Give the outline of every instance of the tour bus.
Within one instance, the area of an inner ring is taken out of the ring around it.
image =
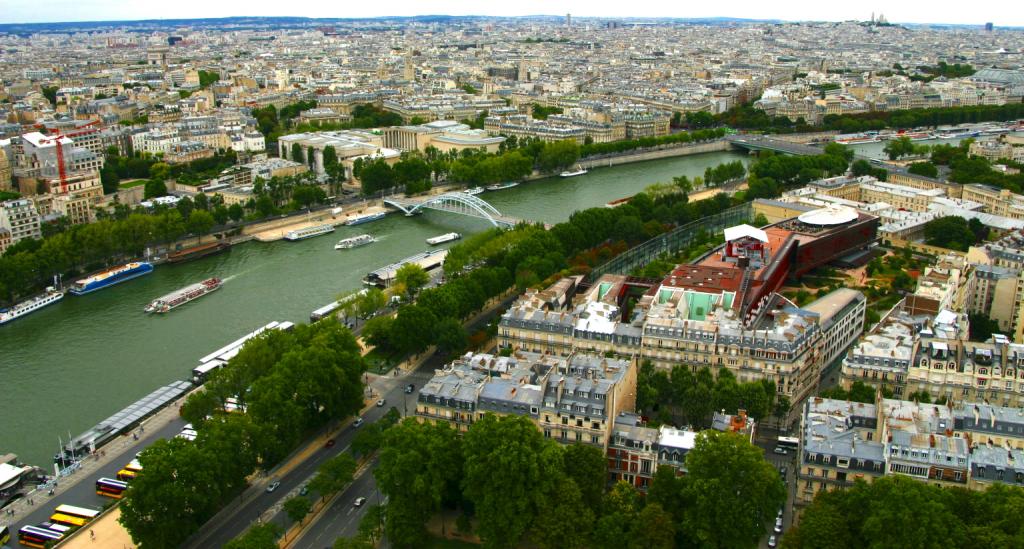
[[[137,459],[133,460],[118,472],[116,476],[118,481],[127,482],[133,480],[142,469],[142,466]]]
[[[40,549],[44,549],[49,544],[55,543],[63,539],[64,534],[61,532],[37,526],[24,526],[19,531],[19,543],[26,546]]]
[[[57,506],[54,513],[50,518],[51,521],[61,524],[79,527],[83,526],[100,514],[100,511],[76,506],[62,504]]]
[[[97,494],[103,496],[117,499],[121,499],[124,491],[128,488],[128,484],[126,482],[107,478],[99,478],[95,484]]]
[[[779,436],[777,440],[777,447],[781,447],[790,450],[797,450],[799,445],[799,439],[795,437]]]

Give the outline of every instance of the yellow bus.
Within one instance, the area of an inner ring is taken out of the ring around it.
[[[79,527],[83,526],[100,514],[100,511],[76,506],[62,504],[57,506],[54,514],[50,517],[51,521],[62,524]]]
[[[133,480],[142,469],[141,463],[137,459],[132,461],[119,471],[116,476],[118,481],[127,482]]]

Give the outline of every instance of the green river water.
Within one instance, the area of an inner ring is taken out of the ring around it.
[[[150,275],[80,297],[68,295],[63,301],[0,328],[0,454],[12,452],[25,462],[49,468],[59,437],[75,436],[163,384],[188,377],[198,358],[273,320],[308,321],[310,312],[334,300],[340,292],[360,287],[362,277],[369,271],[429,248],[424,239],[452,231],[468,234],[489,228],[485,221],[445,213],[431,212],[412,218],[392,214],[380,221],[355,227],[340,227],[335,233],[299,242],[244,243],[223,254],[183,264],[158,266]],[[676,175],[702,176],[705,168],[748,156],[724,151],[592,170],[589,174],[569,179],[550,178],[479,196],[508,216],[551,223],[565,221],[574,210],[598,206],[636,193],[654,182],[668,182]],[[142,307],[157,297],[214,275],[226,281],[220,290],[164,315],[146,316]],[[372,234],[381,241],[354,250],[334,251],[336,240],[362,233]]]

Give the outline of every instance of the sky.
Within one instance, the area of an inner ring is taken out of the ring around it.
[[[1019,0],[998,0],[977,4],[946,0],[900,0],[896,2],[879,0],[835,2],[816,0],[775,1],[757,0],[733,0],[727,3],[687,0],[646,0],[639,2],[616,0],[389,0],[385,2],[357,2],[333,0],[306,0],[295,3],[276,0],[177,0],[170,2],[134,0],[1,0],[0,23],[16,23],[247,16],[366,17],[439,14],[452,15],[487,15],[506,16],[571,13],[575,17],[732,17],[765,19],[831,21],[855,19],[866,20],[874,13],[883,13],[890,22],[978,24],[993,22],[997,26],[1024,26],[1024,3]]]

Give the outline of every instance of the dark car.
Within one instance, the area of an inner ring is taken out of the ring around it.
[[[406,386],[405,391],[406,394],[410,394],[414,392],[415,389],[415,385],[410,383]]]
[[[331,438],[333,439],[328,439],[325,444],[326,449],[327,448],[330,448],[334,446],[336,443],[335,439]]]

